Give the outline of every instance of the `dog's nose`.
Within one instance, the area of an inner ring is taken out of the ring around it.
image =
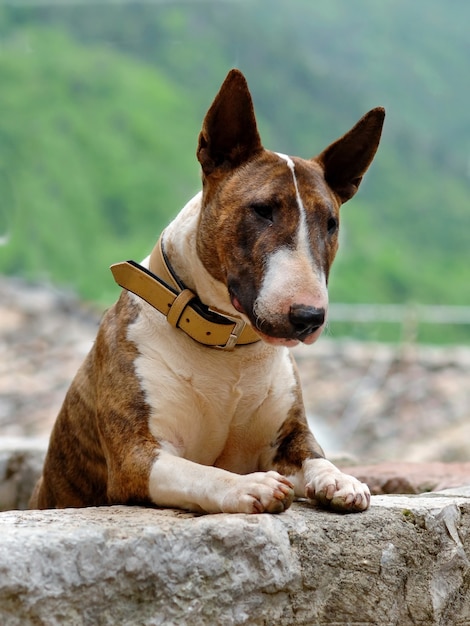
[[[305,337],[314,332],[324,324],[325,320],[325,309],[321,308],[317,308],[300,304],[290,306],[289,319],[295,330],[295,335],[300,338]]]

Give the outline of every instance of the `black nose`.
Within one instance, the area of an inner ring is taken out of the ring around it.
[[[289,313],[289,319],[295,331],[295,335],[300,338],[305,337],[314,332],[324,324],[325,320],[325,310],[322,308],[317,308],[300,304],[301,305],[291,305]]]

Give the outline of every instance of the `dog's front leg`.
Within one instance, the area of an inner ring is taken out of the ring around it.
[[[355,478],[342,472],[332,463],[324,458],[324,454],[310,430],[307,422],[299,388],[297,402],[291,409],[287,418],[279,430],[271,462],[266,463],[266,467],[274,469],[290,478],[294,484],[296,496],[309,499],[315,504],[342,512],[358,512],[368,509],[370,502],[370,492],[368,486]]]
[[[370,492],[368,486],[352,476],[341,472],[333,463],[322,457],[306,458],[298,469],[292,467],[288,470],[284,470],[294,485],[295,493],[297,497],[309,499],[313,504],[317,504],[324,508],[330,508],[339,512],[358,512],[366,510],[370,504]],[[273,464],[281,470],[281,466]]]
[[[149,494],[152,501],[159,506],[182,508],[193,511],[202,511],[210,513],[260,513],[264,512],[277,513],[286,510],[293,501],[294,491],[292,483],[286,478],[275,471],[259,472],[243,475],[236,474],[216,467],[203,465],[187,460],[163,449],[161,449],[154,463],[149,478]]]

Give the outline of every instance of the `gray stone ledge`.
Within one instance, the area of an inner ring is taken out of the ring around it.
[[[470,488],[418,496],[375,496],[370,511],[355,515],[342,515],[316,510],[301,501],[281,515],[194,515],[178,511],[122,507],[109,507],[55,511],[9,511],[0,514],[0,624],[6,626],[69,625],[112,626],[201,625],[326,625],[461,626],[470,624]]]

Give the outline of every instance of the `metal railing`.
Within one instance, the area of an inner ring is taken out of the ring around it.
[[[351,304],[331,303],[328,316],[330,321],[357,322],[369,323],[374,322],[385,322],[403,324],[411,319],[417,323],[444,324],[470,324],[470,306],[427,305],[361,304]]]
[[[426,331],[428,339],[433,343],[461,341],[467,342],[468,330],[470,323],[470,306],[395,304],[354,304],[332,303],[329,308],[328,319],[333,328],[335,322],[344,323],[355,328],[353,335],[358,333],[364,340],[364,332],[368,336],[370,335],[369,328],[363,328],[370,325],[374,337],[382,336],[382,332],[376,327],[383,324],[391,325],[396,324],[399,328],[399,337],[390,340],[402,342],[406,344],[414,344],[418,339],[423,325],[437,325],[436,331],[431,331],[431,335]],[[467,327],[462,336],[460,332],[456,336],[452,330],[451,335],[443,326],[450,327],[460,325]],[[360,332],[358,326],[365,329]],[[386,332],[387,337],[391,336]]]

